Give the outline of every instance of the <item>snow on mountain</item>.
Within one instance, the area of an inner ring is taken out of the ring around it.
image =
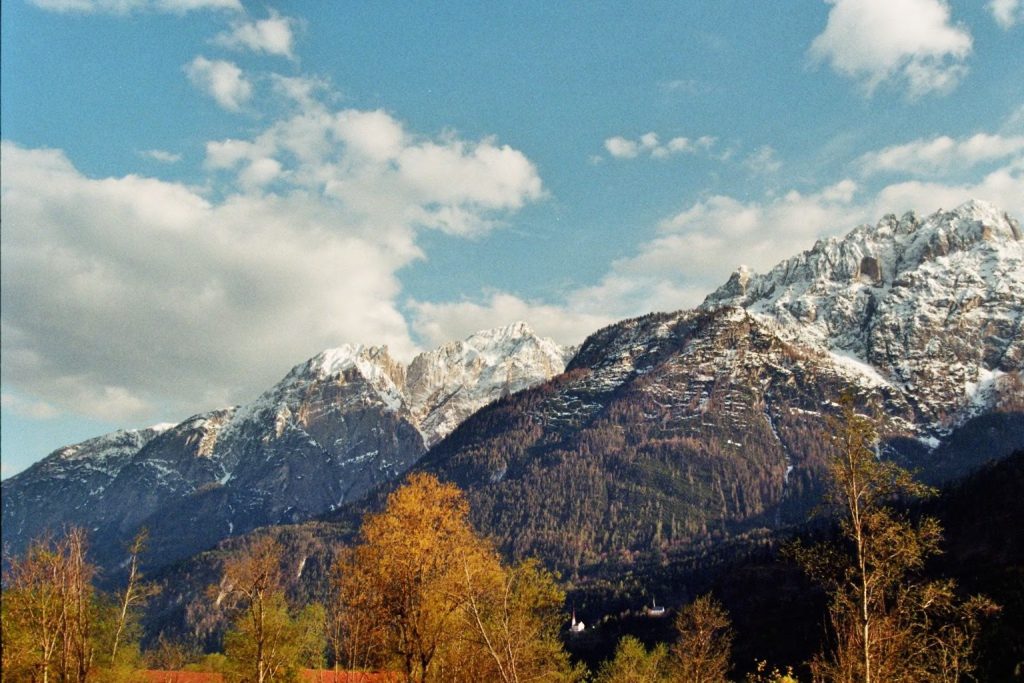
[[[1019,399],[1024,348],[1024,239],[1018,221],[982,201],[970,201],[951,211],[939,211],[922,220],[911,212],[899,218],[888,214],[874,226],[862,225],[843,237],[819,241],[812,249],[784,261],[763,276],[741,269],[721,288],[707,297],[701,307],[741,306],[758,319],[777,325],[781,336],[800,345],[825,349],[841,367],[858,374],[867,382],[892,384],[904,390],[922,422],[939,434],[1008,396],[1011,401]],[[992,376],[983,393],[975,390]]]
[[[474,414],[414,466],[457,484],[466,492],[475,524],[513,558],[538,557],[565,573],[622,572],[625,558],[646,556],[650,563],[677,549],[712,548],[724,539],[803,523],[822,500],[838,398],[848,393],[859,412],[873,416],[880,434],[879,453],[915,468],[931,483],[953,479],[1024,447],[1021,317],[1024,313],[1024,245],[1017,222],[986,204],[973,202],[926,218],[890,216],[838,238],[824,240],[761,276],[742,269],[695,310],[657,313],[615,323],[589,336],[561,377]]]
[[[452,342],[417,356],[409,367],[406,378],[409,409],[419,425],[428,447],[440,440],[471,414],[493,400],[535,385],[560,373],[570,358],[571,351],[548,339],[538,337],[525,323],[520,322],[513,325],[475,334],[463,341]]]
[[[348,345],[326,350],[294,368],[277,384],[244,406],[197,415],[178,425],[116,433],[60,449],[21,474],[3,482],[5,540],[16,548],[45,529],[72,522],[96,529],[96,545],[115,549],[140,526],[151,527],[154,555],[167,562],[259,525],[303,520],[358,499],[375,486],[400,475],[434,443],[452,431],[467,415],[501,396],[542,382],[563,371],[569,352],[548,339],[539,338],[523,322],[482,333],[419,355],[407,368],[390,356],[386,347]]]

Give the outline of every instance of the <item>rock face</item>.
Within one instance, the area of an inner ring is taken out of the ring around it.
[[[476,334],[463,341],[453,342],[417,356],[409,367],[406,379],[406,388],[412,415],[418,421],[428,448],[448,434],[473,412],[499,397],[520,391],[538,383],[539,376],[546,379],[559,374],[569,361],[575,349],[561,347],[550,340],[536,337],[526,324],[521,322],[510,326]]]
[[[827,422],[843,392],[853,394],[860,410],[878,416],[884,455],[911,463],[934,480],[962,475],[982,462],[1024,448],[1024,334],[1024,247],[1016,221],[984,204],[973,202],[920,220],[912,214],[856,229],[843,238],[824,241],[761,276],[741,270],[696,310],[650,315],[611,326],[588,337],[564,374],[543,385],[508,398],[473,415],[415,466],[460,484],[468,493],[476,523],[512,556],[538,555],[566,572],[604,571],[641,553],[668,552],[804,521],[820,499],[830,430]]]
[[[777,326],[782,339],[832,353],[854,370],[859,368],[900,390],[914,410],[916,424],[938,436],[999,401],[997,394],[1018,391],[1024,356],[1024,245],[1018,221],[982,202],[971,201],[950,212],[939,212],[921,221],[911,212],[898,219],[887,215],[875,226],[861,226],[843,238],[817,242],[813,249],[781,263],[768,273],[750,277],[743,293],[727,286],[708,296],[702,307],[741,306],[760,321]]]
[[[375,486],[399,476],[425,452],[427,447],[449,433],[462,419],[493,400],[548,379],[563,370],[569,352],[521,323],[481,333],[417,356],[408,368],[390,357],[386,348],[349,345],[325,351],[293,369],[284,379],[249,405],[197,415],[178,425],[115,433],[56,451],[26,471],[3,482],[3,542],[14,553],[45,529],[58,529],[65,524],[83,525],[92,530],[92,543],[101,565],[117,563],[124,542],[145,525],[151,534],[150,563],[165,564],[261,525],[301,521],[359,499]]]

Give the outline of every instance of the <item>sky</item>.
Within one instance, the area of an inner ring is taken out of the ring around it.
[[[976,197],[1024,218],[1024,0],[829,0],[682,2],[351,3],[226,0],[3,0],[0,24],[0,285],[0,465],[5,479],[58,447],[114,430],[180,420],[202,411],[250,401],[309,356],[344,343],[384,345],[399,359],[478,330],[525,320],[540,334],[570,345],[610,322],[654,311],[692,308],[742,264],[761,272],[823,238],[912,209],[922,216]]]

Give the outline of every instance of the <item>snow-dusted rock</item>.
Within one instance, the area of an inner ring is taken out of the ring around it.
[[[91,528],[99,559],[115,562],[122,542],[143,525],[151,528],[151,557],[168,562],[260,525],[300,521],[332,510],[365,495],[372,487],[399,476],[433,444],[453,430],[466,416],[501,396],[542,382],[563,371],[569,352],[548,339],[539,338],[523,323],[483,332],[417,356],[408,368],[390,356],[386,347],[347,345],[325,351],[293,368],[280,382],[244,406],[197,415],[178,425],[116,433],[60,449],[22,473],[3,482],[4,541],[15,551],[40,532],[71,523]]]
[[[941,433],[1003,400],[1020,401],[1021,368],[1024,356],[1024,241],[1018,222],[985,202],[970,201],[951,211],[940,211],[922,220],[913,213],[882,218],[875,226],[862,225],[843,237],[820,241],[810,250],[784,261],[763,276],[742,271],[704,301],[703,309],[739,305],[761,321],[778,325],[780,336],[801,346],[825,350],[847,369],[859,368],[866,381],[886,382],[902,390],[924,429]],[[976,388],[994,373],[999,373],[982,396]]]

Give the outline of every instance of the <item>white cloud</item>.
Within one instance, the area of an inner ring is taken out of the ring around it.
[[[412,325],[417,334],[429,345],[433,346],[455,339],[461,339],[479,330],[507,325],[512,322],[522,320],[527,322],[541,336],[549,337],[562,344],[568,345],[579,344],[592,332],[614,321],[611,315],[581,311],[570,305],[555,305],[539,302],[531,302],[506,292],[493,293],[482,303],[465,301],[437,303],[415,301],[410,303],[413,313]]]
[[[913,175],[927,175],[962,169],[1024,153],[1024,135],[1009,136],[980,133],[973,136],[957,140],[948,136],[941,136],[930,139],[920,139],[904,144],[892,146],[865,154],[856,162],[865,174],[885,172],[901,172]]]
[[[280,173],[293,186],[316,191],[342,202],[355,215],[372,217],[377,221],[411,223],[463,236],[483,234],[494,226],[494,213],[517,209],[544,196],[542,183],[533,163],[519,151],[488,138],[478,142],[470,142],[447,135],[435,140],[410,135],[398,121],[384,111],[343,110],[333,113],[318,105],[278,123],[252,140],[227,140],[208,143],[206,165],[210,168],[245,173],[249,166],[264,158],[278,160]]]
[[[383,162],[396,159],[406,145],[406,136],[402,126],[383,110],[369,111],[346,110],[338,113],[334,120],[332,132],[353,152],[372,161]]]
[[[1001,28],[1008,29],[1019,23],[1024,23],[1024,4],[1019,0],[990,0],[987,6],[994,18]]]
[[[917,141],[864,155],[861,159],[901,172],[918,170],[922,157],[939,168],[983,159],[1004,161],[1000,167],[968,183],[904,180],[878,186],[866,186],[846,177],[812,191],[792,191],[754,199],[720,195],[707,196],[661,222],[656,237],[633,247],[632,254],[614,261],[596,284],[571,290],[555,301],[526,301],[508,292],[491,293],[484,300],[434,303],[412,302],[413,328],[431,343],[463,336],[478,328],[524,318],[538,330],[565,343],[576,343],[589,332],[609,322],[654,311],[672,311],[697,305],[741,264],[763,273],[780,261],[811,247],[818,238],[844,234],[859,224],[875,222],[887,213],[901,214],[913,209],[923,216],[942,208],[950,209],[973,197],[988,201],[1019,217],[1024,217],[1024,163],[1018,141],[987,134],[961,139],[940,154],[930,154],[928,141]],[[772,161],[774,155],[759,153],[761,160]],[[639,151],[644,145],[643,138],[633,141]]]
[[[29,0],[33,4],[42,9],[55,12],[88,14],[99,13],[124,15],[136,11],[148,11],[180,14],[200,10],[219,10],[242,11],[242,6],[239,0]]]
[[[940,208],[951,209],[970,198],[985,200],[1019,218],[1024,217],[1024,158],[1019,158],[989,173],[977,181],[957,184],[911,180],[888,185],[879,192],[874,202],[876,213],[895,212],[915,208],[922,212],[929,212]]]
[[[222,60],[211,60],[199,56],[184,67],[185,73],[194,86],[210,95],[222,107],[230,111],[239,111],[244,104],[248,102],[252,95],[252,85],[245,77],[240,68],[230,62]]]
[[[951,24],[950,10],[944,0],[828,0],[832,5],[824,32],[815,38],[810,48],[810,56],[817,61],[827,62],[840,74],[860,81],[868,94],[884,83],[904,88],[911,98],[931,93],[946,93],[955,88],[967,71],[965,62],[972,49],[972,38],[966,27]]]
[[[619,136],[610,137],[603,142],[606,150],[612,157],[620,159],[631,159],[636,158],[642,154],[647,154],[654,158],[664,159],[677,154],[690,153],[695,153],[700,150],[707,151],[715,144],[716,138],[709,136],[703,136],[694,140],[684,137],[674,137],[662,144],[657,133],[649,132],[634,140]]]
[[[665,81],[658,82],[658,86],[663,92],[670,93],[698,94],[704,87],[701,82],[695,79],[674,79]]]
[[[171,164],[181,161],[182,155],[177,153],[173,153],[168,151],[156,149],[149,150],[145,150],[139,153],[143,156],[162,163]]]
[[[293,46],[295,20],[271,10],[268,19],[252,21],[236,21],[232,23],[230,30],[218,34],[213,40],[215,44],[234,49],[244,49],[294,59]]]
[[[776,156],[776,152],[770,145],[763,145],[745,159],[743,165],[755,174],[764,175],[769,175],[778,171],[782,165]]]
[[[811,192],[792,191],[751,200],[724,195],[710,196],[663,220],[655,237],[635,247],[632,255],[616,260],[597,284],[574,291],[565,296],[564,309],[597,317],[623,318],[657,310],[673,310],[694,306],[719,285],[742,263],[762,273],[783,259],[811,247],[821,237],[843,234],[857,225],[874,222],[886,214],[914,210],[924,215],[940,209],[951,209],[971,198],[984,200],[1024,218],[1024,152],[1021,139],[988,134],[979,135],[933,146],[932,141],[917,141],[865,154],[859,163],[866,168],[916,175],[926,164],[935,169],[948,169],[988,161],[1002,161],[1002,165],[971,181],[960,183],[903,179],[875,188],[861,185],[848,177]]]
[[[620,136],[616,136],[605,140],[604,145],[610,155],[616,158],[635,158],[639,152],[639,146],[635,141],[628,140]]]
[[[851,204],[857,187],[852,181],[845,180],[810,195],[792,191],[781,197],[760,202],[746,202],[727,196],[712,196],[663,221],[656,238],[639,246],[635,255],[616,261],[599,286],[592,291],[579,295],[597,300],[618,301],[621,309],[634,308],[634,315],[643,311],[635,308],[647,301],[655,302],[659,309],[672,310],[697,304],[713,288],[724,281],[735,267],[742,263],[756,269],[767,269],[781,259],[808,247],[823,231],[853,225],[864,214]]]
[[[60,151],[23,148],[5,141],[2,151],[2,330],[4,386],[60,409],[107,419],[142,421],[251,399],[294,364],[324,348],[347,342],[387,344],[396,355],[408,358],[416,349],[396,302],[402,291],[395,273],[424,255],[415,243],[419,229],[430,227],[460,235],[479,234],[507,213],[543,196],[542,184],[532,163],[520,152],[490,139],[474,142],[448,135],[435,139],[414,135],[386,112],[332,111],[318,105],[275,123],[252,138],[208,143],[206,164],[216,201],[185,185],[136,176],[93,178],[80,173]]]
[[[39,420],[51,419],[59,415],[59,411],[50,404],[42,401],[27,400],[21,397],[8,393],[2,393],[0,396],[0,404],[3,408],[21,416]]]

